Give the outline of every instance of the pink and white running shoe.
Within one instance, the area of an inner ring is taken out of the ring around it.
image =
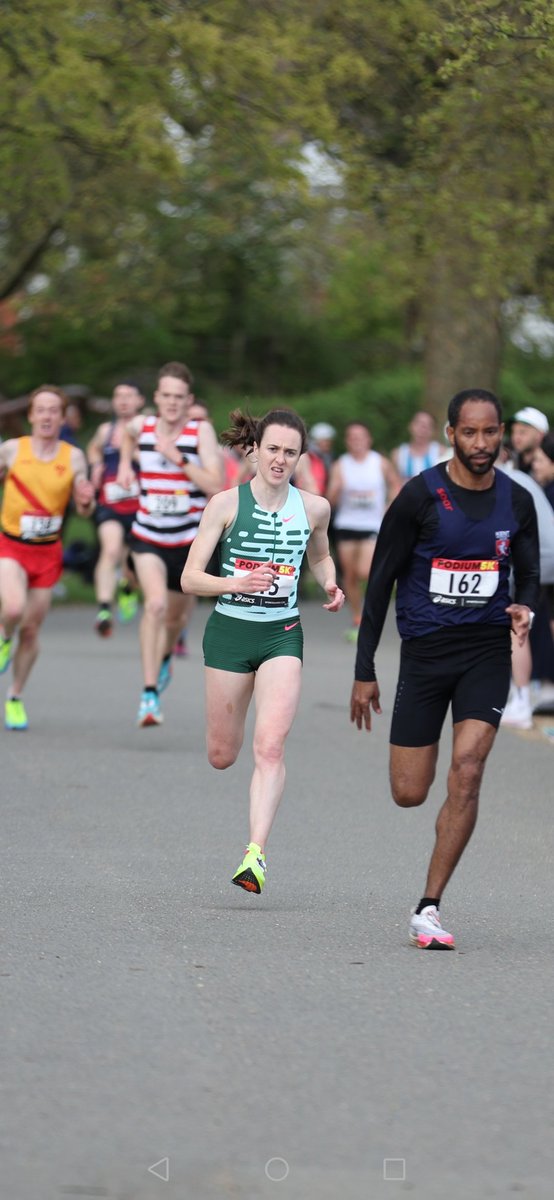
[[[428,905],[417,915],[414,908],[411,915],[409,931],[409,939],[411,944],[419,948],[433,950],[453,950],[455,946],[453,935],[446,931],[441,927],[438,910],[435,905]]]

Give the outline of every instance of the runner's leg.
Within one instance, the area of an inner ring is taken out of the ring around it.
[[[19,628],[18,643],[13,660],[12,691],[15,696],[20,696],[39,651],[39,634],[40,628],[48,612],[51,603],[52,589],[48,588],[37,588],[29,590],[25,607]]]
[[[284,790],[285,780],[284,745],[293,722],[299,703],[302,675],[302,664],[299,658],[289,656],[282,656],[267,660],[261,665],[257,673],[254,691],[256,708],[256,718],[253,743],[255,766],[250,789],[250,841],[264,849]]]
[[[0,616],[5,638],[11,639],[24,612],[27,598],[27,588],[28,582],[27,575],[21,564],[12,558],[0,558]]]
[[[376,539],[373,537],[361,540],[357,543],[358,549],[356,564],[358,583],[359,611],[359,619],[361,619],[361,614],[363,606],[363,592],[360,585],[366,586],[367,581],[373,558],[376,544]]]
[[[116,588],[117,570],[122,561],[124,545],[124,530],[122,525],[114,520],[107,520],[98,526],[98,535],[100,546],[100,554],[95,571],[95,589],[97,601],[100,606],[113,603]]]
[[[135,553],[133,557],[135,570],[144,599],[143,613],[140,626],[140,640],[144,687],[156,688],[161,662],[165,653],[166,637],[166,629],[165,625],[168,606],[167,571],[165,564],[159,556],[153,553]]]
[[[436,824],[436,841],[429,867],[425,892],[427,896],[440,898],[471,836],[477,820],[480,787],[485,764],[495,739],[496,729],[483,721],[468,719],[454,725],[454,739],[452,759],[448,777],[448,797],[439,812]]]
[[[186,627],[194,598],[179,592],[169,591],[166,620],[166,636],[164,650],[164,657],[172,653],[180,633],[182,629]]]
[[[216,769],[225,769],[235,762],[243,742],[246,715],[253,691],[255,677],[253,673],[244,673],[232,672],[206,666],[205,671],[206,714],[206,740],[209,763]]]
[[[362,603],[357,565],[358,550],[359,542],[347,540],[339,540],[337,544],[337,550],[345,595],[352,612],[353,624],[360,624]]]
[[[421,805],[426,799],[434,779],[439,747],[438,742],[432,745],[420,747],[407,747],[390,744],[390,763],[389,770],[392,795],[395,803],[401,807],[412,807]]]

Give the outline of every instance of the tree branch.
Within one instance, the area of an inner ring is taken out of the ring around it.
[[[53,235],[61,229],[63,216],[66,210],[63,209],[34,243],[28,248],[27,252],[17,265],[12,268],[7,277],[0,282],[0,302],[17,292],[23,284],[27,275],[37,266]]]

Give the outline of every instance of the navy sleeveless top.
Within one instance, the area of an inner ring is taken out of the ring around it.
[[[509,478],[501,471],[495,471],[494,497],[489,516],[476,521],[465,515],[455,498],[457,488],[450,485],[434,466],[420,474],[435,502],[438,524],[431,540],[417,542],[407,567],[398,578],[396,609],[398,630],[403,639],[424,636],[441,628],[456,627],[478,624],[511,625],[505,610],[510,603],[511,540],[520,527],[512,506],[512,488]]]

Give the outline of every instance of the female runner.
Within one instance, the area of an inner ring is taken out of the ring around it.
[[[246,713],[254,694],[256,709],[253,749],[255,765],[250,788],[250,841],[232,882],[250,892],[261,893],[266,875],[265,845],[285,786],[284,744],[298,707],[301,683],[303,636],[297,601],[300,570],[305,552],[313,575],[329,597],[323,608],[336,613],[345,601],[337,580],[328,544],[329,504],[325,498],[295,488],[290,481],[308,439],[302,419],[292,410],[274,409],[259,421],[237,410],[231,414],[231,427],[221,438],[226,445],[246,448],[258,468],[252,481],[213,496],[206,508],[182,575],[181,585],[185,594],[217,597],[216,607],[207,622],[203,644],[206,672],[206,719],[209,764],[223,770],[235,762],[243,742]],[[205,570],[215,548],[219,547],[221,574],[216,577]]]

